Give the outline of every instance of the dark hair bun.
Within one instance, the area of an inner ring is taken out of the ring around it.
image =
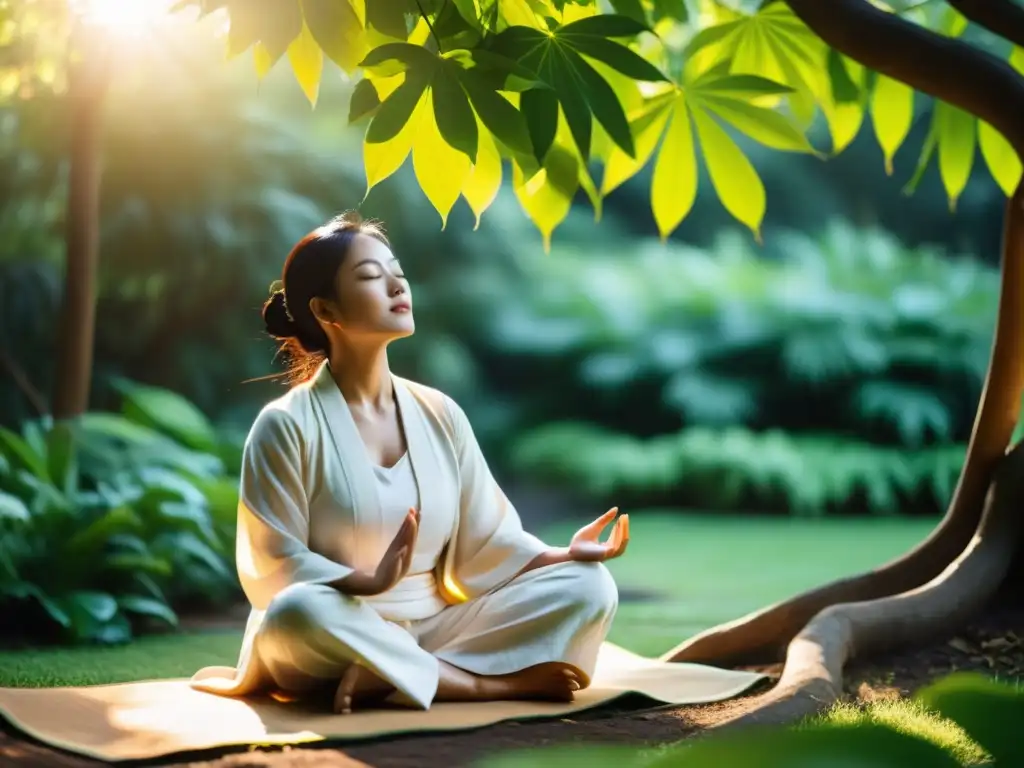
[[[264,320],[267,333],[273,337],[280,339],[294,338],[297,334],[297,329],[294,320],[290,317],[287,307],[283,290],[276,290],[264,305],[262,315]]]

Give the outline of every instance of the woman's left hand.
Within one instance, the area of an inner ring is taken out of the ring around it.
[[[602,561],[618,557],[625,552],[629,538],[629,515],[622,515],[616,522],[611,534],[606,542],[602,543],[599,539],[602,532],[618,513],[618,507],[611,509],[593,522],[583,527],[573,536],[569,548],[569,559],[575,561]]]

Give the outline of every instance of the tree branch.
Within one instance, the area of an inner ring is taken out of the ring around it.
[[[943,36],[875,7],[867,0],[785,0],[792,11],[816,34],[830,46],[865,66],[966,111],[989,123],[1009,141],[1019,155],[1024,157],[1024,79],[1007,63],[960,40]],[[995,5],[995,0],[979,1],[975,5]]]
[[[947,0],[948,4],[968,19],[1013,44],[1024,47],[1024,7],[1019,6],[1010,0]]]

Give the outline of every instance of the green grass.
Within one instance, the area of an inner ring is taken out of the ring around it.
[[[659,592],[660,598],[650,601],[622,601],[609,640],[643,655],[659,655],[693,634],[831,580],[878,566],[922,540],[934,526],[936,521],[893,518],[830,519],[770,518],[745,518],[714,516],[681,516],[677,514],[652,512],[630,514],[631,538],[626,554],[608,564],[625,596],[631,590]],[[560,526],[550,529],[546,539],[553,544],[567,544],[576,526]]]
[[[838,704],[819,718],[818,722],[842,725],[855,725],[865,723],[873,723],[886,726],[904,734],[915,736],[931,742],[947,751],[963,766],[981,765],[989,761],[989,757],[983,748],[973,741],[957,723],[928,710],[919,702],[908,699],[899,699],[871,703],[863,708],[849,704]]]
[[[631,540],[627,554],[609,564],[624,593],[635,590],[656,593],[659,598],[648,602],[623,601],[609,640],[644,655],[658,655],[695,633],[822,582],[876,566],[921,540],[935,522],[898,519],[822,519],[695,517],[653,512],[631,514]],[[45,649],[0,653],[0,686],[82,685],[170,677],[186,677],[205,665],[235,664],[241,631],[147,637],[126,647],[104,648]],[[553,544],[567,544],[576,525],[553,526],[544,537]]]

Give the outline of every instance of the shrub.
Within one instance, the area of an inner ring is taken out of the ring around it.
[[[152,621],[174,626],[179,606],[230,599],[238,589],[231,559],[237,499],[236,467],[240,450],[237,443],[225,442],[192,404],[169,392],[120,382],[125,397],[122,413],[88,413],[77,426],[25,422],[20,434],[0,428],[0,609],[15,620],[8,625],[26,638],[82,642],[123,642]]]
[[[832,513],[887,514],[912,511],[932,513],[947,502],[957,479],[966,448],[960,445],[941,445],[913,451],[864,443],[829,435],[793,435],[776,429],[757,433],[742,427],[714,428],[697,427],[644,440],[588,424],[563,422],[535,429],[512,443],[509,461],[514,471],[542,483],[573,488],[592,498],[612,498],[621,506],[681,506],[705,510],[742,510],[817,515]]]

